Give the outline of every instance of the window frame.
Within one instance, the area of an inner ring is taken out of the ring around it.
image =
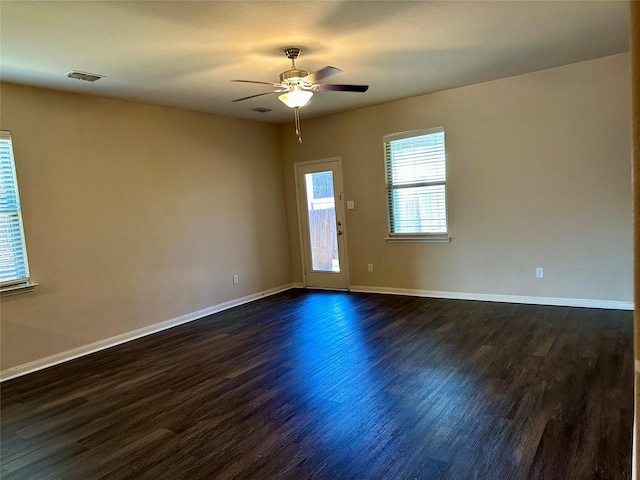
[[[448,180],[447,175],[448,165],[446,153],[446,139],[444,143],[444,156],[445,178],[441,181],[420,181],[413,184],[404,184],[400,187],[394,187],[391,176],[392,169],[391,162],[391,152],[390,143],[394,141],[440,133],[445,134],[445,130],[444,125],[430,128],[413,130],[384,135],[383,138],[383,152],[385,171],[385,181],[387,212],[387,228],[388,236],[384,239],[389,242],[451,242],[449,226],[448,207],[448,190],[447,186]],[[412,188],[423,186],[433,186],[436,185],[444,185],[444,208],[446,232],[423,232],[401,233],[393,232],[393,192],[399,188]]]
[[[0,295],[5,296],[11,294],[32,290],[37,284],[31,282],[26,242],[19,191],[17,176],[15,157],[11,133],[6,130],[0,130],[0,142],[8,146],[10,163],[8,171],[4,171],[5,179],[9,178],[6,184],[14,192],[14,196],[6,196],[14,202],[16,207],[0,213],[0,215],[17,216],[17,229],[19,233],[19,238],[20,248],[16,248],[12,247],[8,249],[12,254],[19,253],[23,258],[21,269],[25,272],[25,276],[18,276],[0,281]],[[7,225],[11,224],[8,220]]]

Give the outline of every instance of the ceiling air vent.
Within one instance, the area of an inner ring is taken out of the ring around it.
[[[66,77],[74,79],[87,81],[90,82],[94,82],[105,76],[89,73],[77,71],[73,70],[65,74]]]
[[[261,107],[257,107],[252,109],[252,111],[258,112],[261,113],[266,113],[271,111],[272,109]]]

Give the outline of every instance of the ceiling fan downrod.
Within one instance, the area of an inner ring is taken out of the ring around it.
[[[280,76],[280,83],[289,87],[296,85],[302,86],[304,83],[303,79],[310,73],[306,71],[298,69],[295,62],[300,55],[300,49],[295,47],[291,47],[284,50],[286,56],[291,60],[292,64],[291,69],[281,73]]]

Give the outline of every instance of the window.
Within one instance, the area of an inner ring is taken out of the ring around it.
[[[388,206],[389,228],[389,240],[406,241],[424,240],[429,241],[449,241],[447,217],[445,139],[443,127],[405,132],[384,136]]]
[[[29,272],[22,220],[12,144],[10,132],[0,130],[0,291],[4,292],[32,286],[29,282]]]

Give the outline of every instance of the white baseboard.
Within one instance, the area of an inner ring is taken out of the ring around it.
[[[414,296],[436,298],[485,301],[542,305],[579,307],[627,310],[634,310],[634,302],[584,299],[544,297],[487,294],[420,290],[385,287],[355,286],[349,288],[351,292],[373,293]]]
[[[0,371],[0,382],[28,374],[40,370],[127,342],[186,323],[247,303],[294,288],[295,283],[267,290],[229,301],[155,324],[118,335],[70,350],[24,364]]]

